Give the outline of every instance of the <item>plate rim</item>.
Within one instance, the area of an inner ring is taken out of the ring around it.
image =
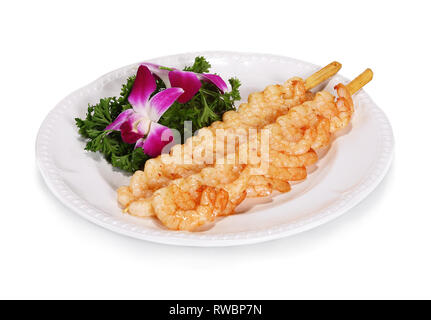
[[[233,246],[251,244],[283,238],[309,230],[337,218],[355,206],[369,195],[379,184],[388,172],[393,158],[394,148],[394,138],[392,128],[386,115],[363,89],[355,97],[359,100],[366,100],[369,109],[377,121],[382,140],[382,145],[374,166],[350,192],[339,196],[333,203],[323,210],[306,218],[296,221],[261,230],[248,231],[220,234],[207,234],[161,230],[151,230],[122,221],[105,213],[77,195],[65,184],[49,155],[49,142],[52,124],[60,115],[62,110],[68,105],[73,105],[74,97],[90,93],[115,78],[128,74],[130,69],[135,67],[139,62],[116,69],[107,73],[86,85],[74,91],[61,100],[48,114],[43,121],[39,129],[36,140],[36,162],[43,178],[49,189],[62,203],[82,217],[100,226],[117,233],[142,240],[171,245],[209,247]],[[303,67],[316,68],[317,65],[297,59],[279,55],[260,53],[225,51],[200,51],[176,54],[145,60],[149,61],[163,59],[193,58],[198,55],[221,58],[231,57],[262,59],[299,64]]]

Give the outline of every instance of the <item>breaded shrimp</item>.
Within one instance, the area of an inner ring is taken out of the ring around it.
[[[214,221],[215,217],[232,214],[249,192],[251,196],[265,196],[275,189],[285,193],[290,190],[289,181],[296,181],[305,179],[307,175],[306,166],[312,164],[317,160],[317,156],[312,147],[324,147],[329,143],[332,130],[340,129],[348,124],[353,110],[353,102],[347,89],[341,84],[335,87],[341,96],[335,101],[333,96],[325,92],[317,94],[313,100],[290,109],[287,114],[279,117],[275,122],[264,127],[270,131],[269,151],[270,159],[264,160],[268,165],[266,171],[259,173],[252,171],[260,164],[218,164],[212,167],[203,168],[199,173],[192,174],[185,178],[181,178],[171,181],[168,185],[157,190],[151,197],[131,202],[127,209],[129,213],[140,216],[156,215],[161,222],[170,229],[191,231],[202,225]],[[126,189],[121,189],[124,199],[128,200],[130,196]],[[250,148],[249,144],[242,144],[241,148]],[[239,153],[239,147],[234,152]]]
[[[130,201],[134,191],[127,187],[119,189],[122,203],[129,203],[126,209],[129,213],[141,216],[156,215],[163,224],[170,229],[192,231],[202,225],[212,222],[216,217],[232,214],[248,193],[252,196],[260,196],[268,194],[274,189],[284,193],[290,190],[289,181],[305,179],[307,175],[306,166],[312,164],[317,160],[317,156],[313,149],[321,148],[329,144],[332,133],[346,126],[350,121],[353,111],[353,102],[351,95],[372,79],[372,72],[369,68],[348,85],[348,89],[340,83],[335,88],[339,96],[337,100],[330,94],[326,92],[321,92],[316,95],[313,100],[291,108],[285,115],[278,117],[274,123],[266,125],[263,129],[271,132],[268,158],[265,151],[260,153],[260,163],[250,162],[246,164],[217,164],[211,167],[206,167],[195,173],[193,168],[187,168],[188,176],[167,182],[167,186],[160,188],[152,196],[134,201]],[[256,145],[247,144],[236,145],[234,150],[235,156],[241,150],[251,151],[257,149]],[[224,153],[224,161],[230,155]],[[258,139],[261,146],[264,140]],[[256,136],[262,136],[262,130]],[[227,117],[237,117],[232,114]]]
[[[243,201],[246,196],[246,188],[249,176],[249,170],[244,170],[237,179],[221,188],[206,185],[203,183],[205,179],[197,174],[181,179],[176,180],[167,186],[156,191],[151,198],[152,209],[154,213],[163,224],[170,229],[191,231],[204,224],[214,221],[215,217],[232,214],[237,206]]]
[[[216,187],[219,185],[226,185],[238,179],[245,166],[246,165],[234,164],[218,164],[213,167],[204,168],[199,172],[184,178],[180,178],[172,181],[167,187],[171,185],[176,185],[179,189],[172,188],[169,192],[175,198],[184,203],[184,198],[179,194],[179,190],[184,190],[194,196],[193,201],[197,201],[199,194],[197,190],[203,191],[203,189],[198,189],[202,186],[207,186]],[[154,207],[153,205],[155,192],[152,196],[139,198],[124,205],[128,213],[135,216],[150,216],[155,215]]]
[[[336,102],[338,113],[336,116],[330,117],[330,132],[333,133],[338,130],[346,126],[350,121],[352,115],[354,111],[353,106],[353,101],[351,96],[349,92],[345,86],[339,83],[335,88],[339,97]]]
[[[155,192],[153,196],[153,200],[152,204],[158,219],[167,227],[174,230],[193,230],[202,225],[212,222],[220,211],[225,209],[228,198],[227,192],[225,190],[207,186],[198,188],[191,193],[181,189],[178,185],[172,184]]]
[[[247,197],[251,198],[268,196],[275,190],[280,192],[285,193],[290,191],[291,187],[288,181],[280,180],[276,178],[270,178],[263,176],[252,176],[249,180],[247,188]]]
[[[278,151],[274,150],[270,150],[269,156],[271,164],[277,167],[302,167],[311,165],[318,161],[318,157],[315,151],[311,149],[307,152],[299,155],[290,155],[283,152]]]
[[[135,199],[149,196],[156,190],[167,185],[172,180],[200,172],[201,169],[214,165],[217,153],[216,147],[217,143],[216,137],[221,141],[221,157],[227,153],[225,135],[231,135],[238,136],[238,139],[248,133],[248,129],[258,129],[273,122],[281,115],[287,113],[290,108],[312,98],[312,95],[305,90],[305,82],[299,78],[293,78],[280,85],[270,85],[263,91],[250,94],[248,102],[240,105],[237,111],[229,111],[223,114],[223,121],[216,121],[209,127],[200,129],[197,135],[186,140],[185,144],[173,146],[169,155],[164,155],[148,160],[143,171],[136,171],[131,180],[129,187]],[[204,159],[197,158],[194,152],[189,162],[185,161],[174,161],[178,156],[182,159],[187,156],[187,150],[195,150],[199,148],[205,149],[205,145],[212,145],[211,154]],[[215,132],[219,129],[224,129],[224,135],[219,135],[220,131]],[[212,142],[208,143],[208,135],[211,135]],[[122,206],[124,201],[119,201]]]

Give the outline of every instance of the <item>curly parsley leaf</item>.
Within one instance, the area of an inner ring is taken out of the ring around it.
[[[112,161],[112,166],[117,167],[129,172],[134,172],[142,168],[142,164],[146,162],[150,157],[146,154],[144,152],[142,148],[136,148],[131,152],[127,154],[121,156],[113,155],[111,159]]]
[[[211,67],[211,65],[203,56],[199,56],[197,57],[196,57],[193,65],[189,67],[186,67],[182,70],[187,71],[191,71],[197,73],[208,73]]]
[[[134,145],[123,142],[119,131],[106,132],[105,127],[114,121],[121,112],[132,107],[127,100],[131,91],[136,77],[131,75],[122,86],[119,97],[109,97],[100,99],[99,103],[88,107],[85,119],[75,118],[76,124],[79,129],[79,134],[87,140],[85,151],[100,152],[113,166],[132,173],[142,168],[150,157],[140,148],[134,149]],[[241,84],[237,78],[228,79],[232,90],[223,94],[212,84],[204,82],[200,90],[191,100],[184,104],[176,102],[165,112],[159,121],[163,125],[178,130],[184,138],[184,121],[192,121],[193,131],[208,126],[214,121],[220,120],[224,112],[234,109],[234,102],[240,100],[239,88]],[[184,68],[184,70],[199,73],[208,73],[211,67],[210,63],[203,57],[196,57],[192,66]],[[166,88],[163,82],[157,78],[157,88],[153,94],[157,93]]]

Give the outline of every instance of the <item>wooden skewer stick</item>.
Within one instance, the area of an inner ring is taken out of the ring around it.
[[[355,93],[372,80],[373,76],[373,74],[372,70],[368,68],[348,84],[346,86],[347,89],[352,96]]]
[[[309,90],[315,87],[321,83],[335,75],[341,68],[342,66],[340,62],[334,61],[318,71],[313,74],[305,80],[305,86],[306,90]]]

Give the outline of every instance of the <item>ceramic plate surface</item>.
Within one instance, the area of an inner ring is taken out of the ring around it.
[[[309,176],[305,181],[292,185],[292,192],[266,198],[246,200],[237,210],[241,213],[220,219],[208,230],[201,232],[176,232],[165,229],[153,218],[142,219],[129,216],[122,213],[116,202],[116,189],[121,185],[128,184],[129,176],[111,167],[100,155],[83,151],[84,142],[77,133],[74,118],[85,116],[88,103],[96,103],[101,97],[117,96],[126,78],[136,72],[138,64],[133,64],[109,73],[66,97],[51,111],[42,124],[37,138],[36,157],[42,175],[50,189],[64,204],[83,217],[103,227],[122,234],[144,240],[168,244],[198,246],[225,246],[255,243],[288,236],[310,229],[336,218],[354,206],[368,195],[380,182],[389,168],[393,151],[393,136],[391,127],[385,115],[375,104],[363,89],[354,95],[355,113],[350,126],[338,134],[330,148],[319,152],[320,159],[315,166],[309,168]],[[195,56],[204,55],[212,65],[211,71],[219,74],[226,80],[233,75],[242,81],[241,94],[244,102],[250,93],[263,90],[268,84],[281,83],[293,76],[305,78],[320,68],[316,65],[285,57],[260,54],[221,52],[200,52],[183,54],[147,60],[168,66],[181,68],[192,63]],[[338,75],[314,90],[332,91],[333,86],[339,82],[348,83],[347,79]]]

